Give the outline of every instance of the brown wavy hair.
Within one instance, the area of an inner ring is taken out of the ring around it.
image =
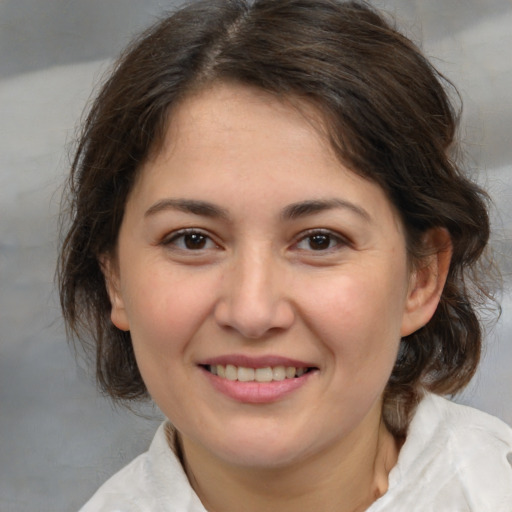
[[[122,55],[97,96],[84,123],[72,165],[63,220],[63,240],[57,274],[63,313],[69,334],[95,353],[97,379],[101,388],[112,397],[126,402],[148,396],[136,363],[129,333],[120,331],[110,322],[111,307],[98,257],[114,253],[126,201],[138,172],[150,152],[158,150],[174,107],[188,95],[218,82],[231,82],[260,88],[281,98],[310,102],[323,117],[327,135],[341,162],[381,186],[402,218],[410,257],[421,258],[421,236],[433,226],[448,229],[454,250],[448,277],[436,314],[426,326],[402,340],[398,358],[384,394],[383,415],[389,430],[398,436],[405,433],[411,415],[424,389],[450,395],[464,388],[475,372],[481,352],[482,330],[477,311],[485,290],[475,273],[490,234],[486,194],[463,175],[454,158],[454,140],[458,117],[446,91],[457,97],[454,87],[438,73],[410,40],[401,34],[390,21],[366,3],[327,0],[208,0],[196,2],[165,17],[134,41]]]

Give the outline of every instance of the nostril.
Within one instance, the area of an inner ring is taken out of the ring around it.
[[[508,462],[512,467],[512,452],[509,452],[506,457]]]
[[[262,339],[287,329],[293,324],[295,317],[295,313],[291,307],[286,301],[258,300],[245,297],[239,297],[235,296],[228,299],[219,301],[216,305],[214,311],[214,316],[218,325],[225,329],[234,329],[248,339]]]

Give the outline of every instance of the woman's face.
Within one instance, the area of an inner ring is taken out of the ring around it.
[[[113,323],[131,333],[138,366],[151,396],[189,444],[229,463],[256,466],[277,466],[299,461],[362,436],[380,422],[381,395],[395,363],[400,337],[416,329],[410,313],[410,298],[413,292],[402,226],[382,189],[343,167],[310,121],[292,107],[264,93],[239,86],[218,86],[185,101],[174,111],[162,150],[145,164],[129,198],[119,236],[116,260],[108,265]]]

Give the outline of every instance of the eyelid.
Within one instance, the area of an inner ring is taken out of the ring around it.
[[[335,251],[340,248],[353,245],[351,241],[345,236],[336,231],[330,229],[324,228],[312,228],[302,232],[296,237],[294,242],[291,246],[297,248],[298,244],[303,241],[310,237],[317,235],[325,235],[338,242],[335,247],[330,248],[323,250],[318,250],[316,251],[312,249],[307,250],[303,249],[305,252],[318,253],[319,255]]]
[[[179,247],[175,243],[178,239],[187,235],[196,234],[202,235],[210,241],[215,246],[214,248],[216,249],[221,247],[219,243],[215,240],[211,233],[201,228],[196,228],[192,227],[190,228],[184,228],[173,231],[164,236],[160,242],[160,245],[172,249],[179,250],[185,252],[199,252],[212,249],[211,247],[207,248],[195,249],[187,249]]]

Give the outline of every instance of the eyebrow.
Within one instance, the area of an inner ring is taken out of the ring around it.
[[[365,209],[348,201],[335,198],[330,199],[318,200],[308,200],[295,203],[292,204],[283,209],[281,217],[286,220],[292,220],[304,217],[325,211],[335,209],[346,209],[354,213],[366,221],[371,223],[371,216]]]
[[[170,210],[177,210],[187,213],[191,213],[195,215],[213,218],[219,218],[226,219],[228,216],[228,211],[214,204],[205,201],[185,199],[169,199],[162,199],[153,205],[145,212],[144,216],[148,217],[160,212]]]
[[[348,209],[370,223],[371,218],[368,212],[362,208],[350,202],[336,198],[331,199],[317,200],[306,200],[291,204],[287,206],[282,210],[281,217],[285,220],[293,220],[329,210],[336,209]],[[230,216],[227,210],[207,201],[184,199],[175,199],[167,198],[159,201],[153,205],[145,212],[144,216],[148,217],[163,211],[172,210],[176,210],[204,217],[226,219]]]

